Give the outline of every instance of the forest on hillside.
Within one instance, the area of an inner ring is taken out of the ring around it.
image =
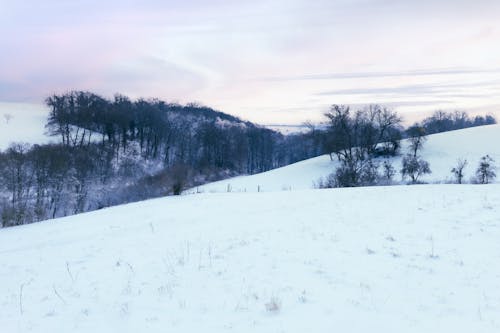
[[[344,167],[358,168],[355,161],[365,161],[366,156],[394,155],[399,153],[400,140],[413,133],[403,127],[401,117],[394,111],[375,105],[359,110],[352,110],[348,107],[334,105],[325,115],[326,122],[320,127],[311,126],[305,133],[286,135],[198,104],[181,105],[154,99],[132,100],[122,95],[116,95],[111,100],[90,92],[74,91],[48,97],[46,103],[49,113],[46,125],[47,133],[59,139],[58,144],[32,145],[14,143],[5,151],[0,153],[0,206],[1,226],[18,225],[160,196],[180,194],[186,188],[233,176],[259,173],[302,160],[328,153],[344,162]],[[495,119],[490,116],[471,118],[464,112],[447,113],[440,111],[409,128],[418,128],[425,134],[495,123]],[[341,186],[356,186],[366,184],[355,180],[346,180]],[[363,147],[361,152],[354,147]]]

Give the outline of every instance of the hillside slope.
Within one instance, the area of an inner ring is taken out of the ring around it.
[[[0,103],[0,150],[5,150],[12,142],[23,142],[33,144],[43,144],[53,141],[52,138],[45,134],[45,125],[48,114],[48,112],[41,107],[34,105],[26,104],[20,104]]]
[[[444,183],[452,181],[452,175],[450,171],[456,164],[457,158],[467,159],[468,164],[464,171],[467,182],[473,176],[481,157],[487,154],[494,158],[500,168],[500,125],[494,125],[482,126],[430,135],[424,145],[422,153],[423,158],[429,162],[432,174],[421,177],[423,181],[431,183]],[[187,193],[204,192],[241,192],[274,191],[305,189],[311,189],[321,177],[326,177],[335,170],[337,164],[336,160],[331,161],[329,155],[324,155],[263,173],[250,176],[241,176],[201,186],[195,189],[188,190]],[[398,172],[401,167],[401,156],[389,159]],[[402,141],[402,152],[406,152],[408,142]],[[399,173],[395,176],[395,182],[401,182],[401,177]],[[380,157],[379,162],[384,160]]]
[[[203,194],[160,199],[106,209],[57,220],[0,230],[0,326],[4,332],[284,332],[496,332],[500,331],[500,291],[498,287],[500,276],[500,185],[423,185],[261,193]]]

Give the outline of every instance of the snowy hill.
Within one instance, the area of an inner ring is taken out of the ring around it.
[[[430,185],[311,190],[313,183],[332,172],[336,166],[327,155],[257,175],[234,178],[193,189],[182,196],[151,200],[24,226],[0,229],[0,325],[2,332],[252,332],[500,332],[500,292],[497,285],[500,278],[500,185]],[[492,125],[432,135],[425,144],[423,153],[433,172],[425,181],[446,183],[457,158],[468,158],[467,179],[471,176],[481,155],[489,154],[500,164],[500,125]],[[12,126],[3,128],[1,133],[11,133],[1,140],[13,138]],[[33,143],[43,140],[43,132],[32,137]],[[16,115],[6,126],[23,119]],[[391,161],[399,169],[400,157]]]
[[[42,144],[50,142],[53,139],[45,134],[45,124],[47,119],[48,113],[43,107],[35,105],[27,104],[0,103],[0,150],[5,150],[12,142],[24,142],[32,144]]]
[[[260,193],[222,193],[171,197],[111,208],[66,218],[0,230],[0,328],[5,332],[303,332],[500,332],[500,291],[498,287],[500,276],[500,185],[424,185]]]
[[[423,181],[431,183],[442,183],[451,182],[452,178],[450,171],[456,164],[457,158],[467,159],[468,164],[464,171],[467,182],[473,176],[481,157],[488,154],[500,165],[500,125],[497,124],[429,135],[422,152],[423,158],[429,162],[432,174],[421,177]],[[320,178],[328,176],[335,168],[337,164],[335,160],[331,161],[328,154],[263,173],[250,176],[241,176],[205,185],[187,191],[188,193],[203,192],[241,192],[274,191],[305,189],[311,189]],[[389,159],[398,172],[401,167],[401,156]],[[406,152],[407,142],[402,141],[402,152]],[[400,173],[394,177],[397,182],[401,180]],[[383,161],[382,157],[379,161]]]

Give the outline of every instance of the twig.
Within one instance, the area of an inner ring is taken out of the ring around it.
[[[75,280],[72,274],[70,269],[69,264],[70,263],[66,262],[67,271],[73,283],[75,282]]]
[[[24,283],[22,284],[21,284],[20,288],[19,301],[20,313],[22,316],[24,312],[23,309],[23,304],[22,302],[23,290],[25,283]]]
[[[34,279],[30,279],[28,282],[22,283],[20,287],[19,300],[20,313],[22,316],[24,312],[22,298],[23,300],[23,290],[25,286],[31,284],[31,283],[33,280]]]
[[[58,293],[56,288],[54,284],[53,286],[53,290],[56,295],[66,306],[67,303],[66,302],[59,293]]]
[[[128,262],[125,262],[128,266],[130,270],[134,275],[135,273],[133,266]]]

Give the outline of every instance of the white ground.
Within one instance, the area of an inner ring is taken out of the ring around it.
[[[324,156],[258,175],[231,179],[201,187],[204,194],[165,198],[111,208],[67,218],[0,230],[0,332],[305,332],[500,332],[500,185],[425,185],[323,190],[308,190],[317,179],[330,173],[335,165]],[[430,161],[433,173],[426,181],[445,181],[457,157],[469,159],[467,177],[471,176],[480,157],[488,153],[500,163],[500,127],[496,125],[434,135],[424,147],[424,157]],[[5,138],[34,143],[45,140],[42,131],[30,137],[37,125],[16,113],[11,122],[0,128],[0,142],[5,144]]]
[[[48,111],[39,105],[12,103],[0,103],[0,150],[5,150],[12,142],[23,142],[33,144],[37,144],[48,143],[54,139],[45,135],[45,126],[48,115]]]
[[[229,193],[190,195],[153,200],[31,225],[0,230],[0,327],[3,332],[303,332],[500,332],[500,208],[500,185],[423,185],[323,190],[287,191],[268,193]]]
[[[487,154],[494,158],[498,167],[500,167],[500,125],[490,125],[431,135],[429,135],[422,151],[423,158],[429,162],[432,174],[421,177],[423,181],[433,183],[442,183],[451,182],[453,178],[450,171],[456,164],[456,160],[460,158],[469,160],[465,172],[466,182],[473,176],[481,157]],[[242,176],[208,184],[188,191],[188,193],[203,192],[239,192],[276,191],[304,189],[311,189],[320,178],[325,177],[336,169],[337,161],[332,162],[327,154],[319,157],[296,163],[282,168],[251,176]],[[401,170],[401,156],[390,159],[396,170]],[[395,181],[401,182],[401,175],[395,175]],[[402,153],[406,151],[406,142],[403,142]]]

